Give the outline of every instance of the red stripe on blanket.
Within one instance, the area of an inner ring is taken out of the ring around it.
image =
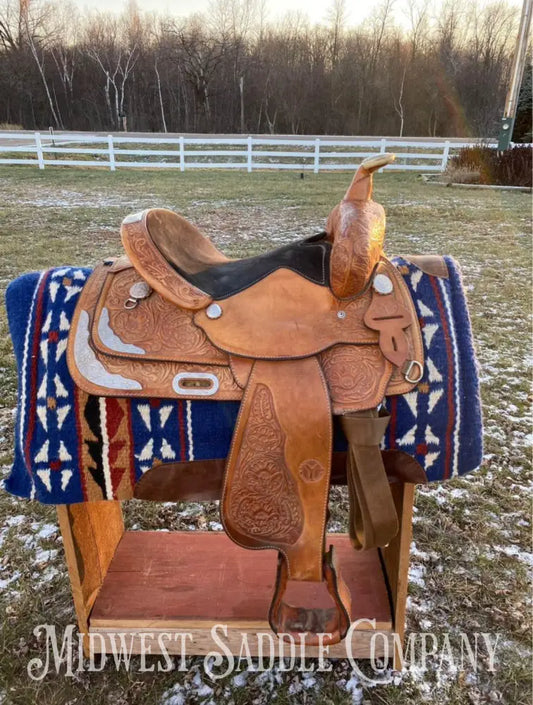
[[[49,270],[43,276],[38,289],[35,315],[34,332],[31,359],[31,370],[29,390],[28,390],[30,401],[28,423],[28,428],[26,436],[24,451],[28,470],[32,475],[30,450],[35,428],[36,413],[37,393],[37,378],[39,359],[39,348],[42,325],[43,305],[43,299],[44,289],[50,277],[51,270]]]

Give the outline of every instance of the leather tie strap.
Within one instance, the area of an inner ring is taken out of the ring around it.
[[[352,545],[357,550],[364,550],[387,545],[398,532],[399,528],[397,513],[383,462],[379,445],[389,420],[388,412],[373,410],[352,413],[341,416],[341,423],[349,445],[347,460],[347,475],[350,504],[350,519],[349,532]]]

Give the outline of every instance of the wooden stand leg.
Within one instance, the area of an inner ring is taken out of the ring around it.
[[[415,485],[411,484],[393,484],[391,487],[400,524],[399,532],[387,547],[383,548],[381,553],[389,585],[392,604],[395,631],[402,645],[404,640],[406,607],[408,584],[408,575],[410,555],[410,546],[412,538],[412,525]],[[402,655],[395,646],[394,664],[397,669],[402,669]]]
[[[84,650],[88,656],[88,646],[89,616],[118,544],[124,533],[124,525],[120,501],[103,501],[68,505],[58,505],[57,510],[60,528],[62,534],[67,564],[79,630],[84,636]]]

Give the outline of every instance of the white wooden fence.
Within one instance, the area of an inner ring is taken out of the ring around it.
[[[408,139],[382,138],[275,137],[255,136],[242,137],[230,136],[169,136],[162,134],[151,136],[62,133],[54,134],[13,131],[0,134],[0,164],[36,165],[41,169],[51,166],[103,167],[114,171],[119,168],[169,168],[184,171],[190,169],[242,169],[249,172],[261,169],[311,171],[354,170],[363,158],[387,151],[396,153],[396,162],[386,168],[393,170],[410,170],[422,172],[439,172],[445,169],[449,158],[461,148],[478,144],[478,140],[412,138]],[[482,141],[485,145],[495,147],[497,143]]]

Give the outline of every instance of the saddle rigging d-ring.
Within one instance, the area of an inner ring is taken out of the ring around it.
[[[419,382],[422,378],[424,371],[424,367],[419,361],[415,360],[410,360],[407,365],[407,369],[403,373],[405,380],[410,383],[415,384]],[[416,369],[418,370],[418,374],[413,377],[411,375],[412,371]]]

